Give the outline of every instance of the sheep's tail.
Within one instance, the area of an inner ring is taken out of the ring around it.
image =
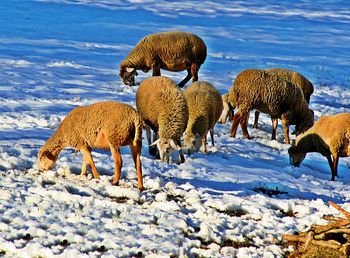
[[[139,141],[142,141],[142,134],[143,122],[139,115],[138,114],[135,118],[134,123],[135,129],[135,133],[133,143],[134,146],[137,146]]]

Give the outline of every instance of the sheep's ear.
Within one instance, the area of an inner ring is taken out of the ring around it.
[[[171,140],[169,142],[171,147],[178,151],[182,150],[181,149],[181,147],[175,143],[173,139],[169,139]]]
[[[159,140],[158,138],[157,140],[153,142],[150,146],[154,146],[158,144]]]

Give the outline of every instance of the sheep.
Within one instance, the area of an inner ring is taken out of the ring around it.
[[[251,69],[240,72],[235,80],[234,85],[230,90],[229,98],[231,103],[236,103],[239,111],[234,115],[231,130],[231,137],[235,137],[239,122],[243,131],[243,137],[250,139],[247,127],[247,120],[250,110],[255,109],[261,112],[269,114],[274,118],[280,118],[284,129],[285,143],[290,144],[289,131],[289,125],[296,124],[296,134],[304,132],[313,125],[313,111],[309,109],[306,101],[300,88],[276,75],[261,70]]]
[[[218,90],[210,83],[202,81],[198,81],[191,84],[184,92],[185,97],[188,105],[189,113],[189,119],[188,121],[184,139],[184,146],[188,148],[188,152],[190,153],[194,151],[198,152],[201,146],[203,145],[203,152],[206,153],[207,151],[206,145],[207,141],[207,135],[209,130],[211,136],[212,146],[214,146],[214,127],[222,112],[223,108],[222,98]]]
[[[150,146],[157,146],[160,156],[161,161],[169,162],[169,158],[174,150],[178,150],[181,160],[181,164],[185,161],[181,146],[181,137],[186,128],[188,117],[189,116],[187,103],[184,95],[174,82],[169,78],[162,76],[156,76],[152,77],[149,77],[142,81],[136,93],[136,103],[137,109],[145,123],[147,132],[147,139]],[[151,143],[150,131],[149,128],[159,135],[159,139]]]
[[[327,158],[332,174],[331,180],[334,181],[336,176],[338,176],[337,170],[339,159],[339,157],[346,157],[350,156],[350,113],[342,113],[334,115],[325,115],[319,118],[311,128],[297,137],[295,146],[291,146],[288,150],[291,165],[299,167],[308,152],[318,152]]]
[[[141,192],[143,188],[141,161],[140,157],[142,146],[142,129],[143,125],[142,120],[134,108],[126,104],[110,101],[105,102],[100,102],[87,106],[74,108],[65,118],[54,133],[39,151],[38,156],[38,166],[39,170],[43,171],[51,169],[55,163],[60,152],[65,148],[69,146],[82,153],[83,157],[83,163],[81,171],[81,175],[86,175],[88,164],[91,168],[94,178],[99,179],[99,174],[96,169],[91,153],[91,150],[95,148],[100,149],[110,149],[115,162],[115,170],[113,184],[118,185],[120,177],[122,164],[122,160],[119,147],[129,145],[135,165],[138,178],[138,187]]]
[[[287,69],[281,68],[269,68],[263,70],[267,72],[274,74],[292,83],[296,86],[300,88],[302,90],[305,99],[308,104],[310,103],[310,98],[314,91],[314,88],[312,83],[301,74],[295,71]],[[255,116],[253,128],[258,128],[258,121],[260,113],[259,111],[255,111]],[[276,123],[276,127],[277,129],[277,125],[278,121],[273,118],[272,119],[272,124]],[[273,135],[276,135],[276,132],[274,132]]]
[[[268,68],[263,71],[277,75],[284,79],[289,81],[300,88],[303,92],[305,100],[309,105],[311,95],[314,91],[314,87],[313,87],[312,83],[299,73],[292,70],[281,68]],[[235,108],[236,104],[230,102],[228,97],[228,93],[223,95],[224,110],[223,111],[220,119],[218,121],[224,125],[229,117],[230,120],[233,115],[233,111]],[[272,123],[274,130],[272,134],[272,139],[275,139],[278,122],[275,118],[272,118]],[[259,111],[255,111],[255,116],[253,128],[258,129],[258,121],[260,113]]]
[[[135,85],[135,77],[137,74],[137,70],[142,70],[143,72],[147,72],[152,68],[152,76],[161,76],[160,69],[163,69],[176,72],[187,70],[188,74],[177,86],[182,87],[192,78],[193,82],[198,80],[198,71],[205,60],[207,55],[207,49],[206,45],[202,39],[196,35],[189,33],[174,31],[170,31],[147,35],[141,39],[124,60],[120,64],[120,76],[124,83],[125,84],[131,86]]]

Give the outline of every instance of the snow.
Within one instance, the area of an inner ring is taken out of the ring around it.
[[[0,254],[6,257],[170,257],[282,257],[290,249],[281,244],[281,234],[302,231],[314,224],[327,223],[321,218],[325,214],[338,214],[327,202],[331,200],[350,210],[350,195],[349,158],[340,159],[339,176],[335,182],[330,181],[331,174],[326,159],[317,153],[308,154],[300,168],[289,166],[288,150],[289,146],[283,143],[282,127],[278,127],[276,142],[271,140],[271,120],[262,113],[259,122],[260,129],[248,128],[253,140],[244,140],[239,129],[236,140],[229,137],[230,123],[215,126],[216,147],[208,146],[208,154],[196,153],[190,156],[185,155],[186,162],[180,165],[162,163],[149,156],[147,142],[143,141],[142,162],[145,191],[140,193],[137,188],[137,178],[129,148],[122,148],[123,165],[120,186],[111,185],[114,167],[110,152],[97,150],[92,153],[101,176],[100,180],[79,176],[83,156],[68,148],[61,152],[54,169],[43,173],[38,172],[36,163],[38,151],[72,108],[105,100],[116,100],[135,106],[136,87],[126,87],[118,77],[119,63],[143,36],[154,32],[170,30],[183,30],[199,34],[208,45],[208,56],[199,73],[200,79],[210,81],[223,93],[227,92],[237,74],[243,69],[254,68],[283,67],[299,71],[313,82],[315,91],[311,98],[311,106],[317,118],[324,115],[350,111],[350,30],[350,16],[349,5],[343,1],[227,1],[171,1],[135,0],[131,1],[43,0],[4,0],[0,7],[0,211]],[[185,72],[175,73],[161,71],[178,83],[185,76]],[[151,75],[140,72],[136,83]]]

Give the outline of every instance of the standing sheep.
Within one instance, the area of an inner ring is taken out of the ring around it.
[[[292,83],[296,86],[300,88],[302,90],[305,99],[308,104],[310,103],[310,98],[314,91],[314,88],[312,83],[301,74],[295,71],[287,69],[281,68],[270,68],[268,69],[264,69],[266,72],[274,74]],[[255,113],[254,128],[258,128],[258,121],[260,112],[256,111]],[[272,118],[272,122],[273,126],[276,122],[276,129],[278,121]],[[272,134],[276,135],[276,131]]]
[[[129,145],[136,168],[138,179],[138,187],[141,191],[143,188],[141,162],[140,158],[142,145],[142,120],[134,108],[126,104],[111,101],[109,102],[101,102],[88,106],[75,108],[67,115],[53,135],[48,140],[38,153],[38,164],[39,170],[49,170],[55,163],[61,150],[69,146],[81,152],[83,156],[83,162],[81,175],[86,175],[88,164],[91,168],[94,178],[99,179],[99,174],[96,169],[91,153],[91,150],[95,148],[100,149],[110,149],[115,162],[115,171],[113,184],[118,185],[121,173],[122,161],[120,147]]]
[[[142,81],[136,93],[136,101],[137,109],[146,125],[159,135],[159,138],[151,144],[151,140],[150,133],[147,134],[148,143],[152,146],[157,145],[160,155],[161,161],[169,162],[169,159],[174,149],[179,151],[182,164],[185,160],[182,152],[181,143],[181,137],[186,128],[189,114],[186,100],[184,95],[173,81],[166,77],[162,76],[156,76],[154,77],[150,77]]]
[[[337,170],[339,159],[339,157],[346,157],[350,156],[350,113],[340,113],[340,114],[328,116],[323,116],[308,130],[304,133],[298,136],[296,140],[296,145],[289,148],[290,163],[295,166],[299,167],[308,152],[318,152],[327,158],[332,174],[331,180],[334,181],[336,176],[338,176]]]
[[[274,118],[280,118],[284,129],[285,143],[290,144],[289,133],[289,125],[296,124],[296,134],[306,131],[313,125],[313,112],[309,109],[302,92],[298,87],[276,75],[268,73],[262,70],[248,69],[238,74],[235,80],[234,85],[230,90],[229,98],[237,105],[238,111],[234,116],[231,131],[231,137],[235,137],[239,122],[242,128],[244,137],[249,139],[249,134],[247,128],[247,120],[250,110],[255,109],[261,112],[269,114]]]
[[[189,152],[198,151],[203,144],[203,152],[206,153],[207,135],[209,130],[213,147],[214,145],[214,127],[220,116],[223,109],[223,105],[222,98],[218,90],[214,86],[207,82],[198,81],[191,84],[184,92],[185,97],[188,105],[189,113],[189,118],[185,132],[184,145],[185,147],[189,148]]]
[[[173,32],[164,32],[148,35],[141,39],[124,60],[120,63],[120,76],[124,83],[125,84],[131,86],[135,85],[135,77],[137,74],[136,70],[140,70],[147,72],[152,68],[152,76],[161,76],[160,69],[163,69],[176,72],[180,71],[187,70],[188,74],[177,86],[182,87],[192,78],[193,82],[198,80],[198,71],[205,60],[207,55],[207,48],[203,40],[199,37],[193,34],[189,33],[175,31]]]

